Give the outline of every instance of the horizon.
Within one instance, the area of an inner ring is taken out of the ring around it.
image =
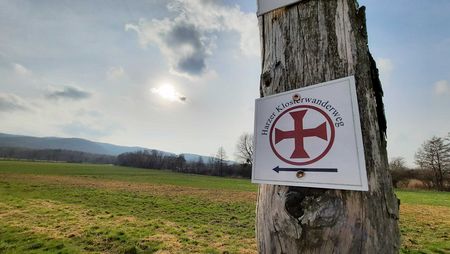
[[[106,6],[96,2],[44,2],[23,1],[0,1],[0,30],[4,36],[0,40],[0,114],[2,121],[0,132],[18,135],[80,138],[98,142],[161,150],[177,154],[188,153],[209,156],[216,154],[219,147],[224,147],[229,159],[235,160],[235,144],[243,132],[253,133],[254,102],[259,96],[260,59],[256,1],[207,1],[179,0],[144,2],[112,2]],[[446,136],[450,129],[450,118],[445,116],[450,106],[450,74],[449,70],[450,40],[449,16],[450,2],[436,1],[425,3],[418,1],[364,1],[358,2],[366,7],[369,47],[377,63],[384,91],[384,103],[388,126],[387,139],[389,158],[404,156],[409,167],[414,166],[414,154],[424,141],[434,136]]]
[[[79,139],[91,142],[117,146],[125,147],[130,148],[138,148],[143,150],[135,150],[137,151],[150,150],[148,151],[155,150],[165,153],[177,155],[192,155],[204,157],[209,157],[213,156],[214,157],[216,155],[193,154],[195,153],[186,152],[178,153],[174,153],[170,151],[162,150],[155,148],[144,147],[138,146],[127,146],[115,143],[109,143],[95,140],[77,137],[73,137],[53,136],[35,136],[16,134],[0,132],[0,134],[14,136],[26,137],[37,138],[46,138],[67,139]],[[226,161],[234,161],[233,159],[229,158],[230,159],[226,159]],[[80,152],[84,152],[86,151],[82,151]],[[85,153],[89,153],[91,152],[87,152]]]

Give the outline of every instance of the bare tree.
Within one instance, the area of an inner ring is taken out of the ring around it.
[[[395,157],[391,159],[389,163],[389,169],[392,171],[399,170],[403,170],[407,169],[405,159],[404,157]]]
[[[227,158],[227,156],[225,150],[222,146],[220,146],[215,157],[216,161],[216,164],[219,171],[219,175],[222,176],[223,174],[223,169],[226,163],[225,162]]]
[[[251,166],[253,165],[253,155],[254,151],[253,140],[253,134],[245,133],[243,133],[239,138],[237,143],[236,146],[236,156],[238,159]]]
[[[393,186],[396,188],[398,188],[399,183],[403,180],[411,179],[413,176],[411,171],[406,165],[405,158],[403,157],[395,157],[390,160],[389,164],[389,168],[391,175]]]
[[[443,191],[444,189],[444,181],[445,175],[449,173],[450,169],[450,145],[449,138],[444,138],[433,136],[432,138],[424,142],[415,155],[416,164],[423,169],[433,170],[434,180],[434,184],[438,190]]]

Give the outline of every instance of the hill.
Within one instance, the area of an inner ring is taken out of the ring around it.
[[[0,133],[0,147],[11,147],[31,149],[39,150],[46,149],[58,149],[83,152],[86,153],[101,155],[109,155],[116,156],[123,153],[140,151],[141,150],[155,150],[161,153],[165,156],[175,156],[178,154],[159,150],[136,146],[124,146],[106,143],[98,142],[80,138],[43,137],[38,137],[19,135]],[[182,154],[188,162],[196,162],[201,158],[206,163],[215,157],[187,153],[182,153]],[[233,164],[234,162],[228,160],[228,164]]]
[[[18,147],[32,149],[59,149],[77,151],[96,154],[115,155],[127,152],[134,152],[134,151],[146,149],[141,147],[131,147],[115,145],[106,143],[96,142],[79,138],[70,138],[48,137],[38,137],[15,135],[0,133],[0,147]]]

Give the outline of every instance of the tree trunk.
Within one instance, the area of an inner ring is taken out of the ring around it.
[[[352,75],[355,75],[369,186],[369,192],[333,190],[267,185],[260,185],[258,196],[257,213],[257,232],[258,249],[260,253],[397,253],[399,249],[398,208],[398,201],[394,193],[388,167],[385,136],[386,124],[382,100],[382,91],[377,69],[368,49],[364,7],[359,8],[355,0],[308,0],[259,16],[262,52],[262,69],[260,89],[261,97]]]

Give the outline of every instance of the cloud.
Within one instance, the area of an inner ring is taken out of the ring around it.
[[[379,69],[380,79],[383,85],[389,85],[390,83],[390,78],[392,73],[394,69],[394,66],[391,59],[387,58],[379,58],[376,60],[378,69]]]
[[[206,67],[205,58],[209,55],[208,48],[206,43],[202,42],[201,37],[201,32],[194,25],[186,23],[176,23],[167,33],[165,38],[165,42],[168,47],[172,49],[176,49],[181,53],[178,58],[176,62],[175,69],[188,73],[195,75],[199,75],[204,71]]]
[[[70,123],[63,125],[60,126],[61,130],[65,133],[72,136],[79,137],[97,138],[106,136],[112,133],[112,130],[105,128],[93,126],[93,124],[89,124],[78,121],[74,121]]]
[[[118,80],[124,77],[125,75],[125,70],[120,66],[116,67],[112,67],[107,70],[106,75],[107,79],[110,80]]]
[[[13,69],[16,74],[20,76],[28,76],[32,74],[33,73],[24,66],[20,64],[16,63],[13,64]]]
[[[125,29],[136,31],[139,35],[140,39],[140,43],[144,48],[148,43],[153,43],[157,45],[168,60],[170,65],[171,71],[177,74],[191,76],[199,76],[206,72],[206,59],[211,53],[210,49],[212,45],[202,35],[201,30],[191,24],[180,21],[172,21],[165,19],[160,21],[156,20],[149,22],[141,20],[138,26],[132,25],[127,25]]]
[[[0,111],[6,112],[17,111],[21,111],[28,110],[27,103],[21,98],[13,94],[1,93],[0,94]]]
[[[80,100],[88,98],[92,95],[88,92],[76,87],[70,86],[65,86],[65,87],[51,91],[47,94],[47,97],[51,99],[65,99]]]
[[[440,80],[435,83],[433,88],[434,92],[434,94],[438,96],[449,95],[450,93],[450,85],[449,81],[445,80]]]
[[[170,12],[175,14],[174,18],[155,19],[148,21],[142,18],[138,24],[127,24],[124,29],[134,31],[138,34],[139,42],[143,48],[152,43],[158,47],[168,60],[172,72],[189,77],[205,75],[207,68],[207,58],[212,55],[212,51],[216,47],[215,42],[220,32],[237,32],[240,36],[240,49],[243,55],[259,55],[259,37],[257,23],[257,19],[254,13],[245,13],[240,10],[238,6],[224,6],[214,1],[184,0],[171,0],[167,6]]]

